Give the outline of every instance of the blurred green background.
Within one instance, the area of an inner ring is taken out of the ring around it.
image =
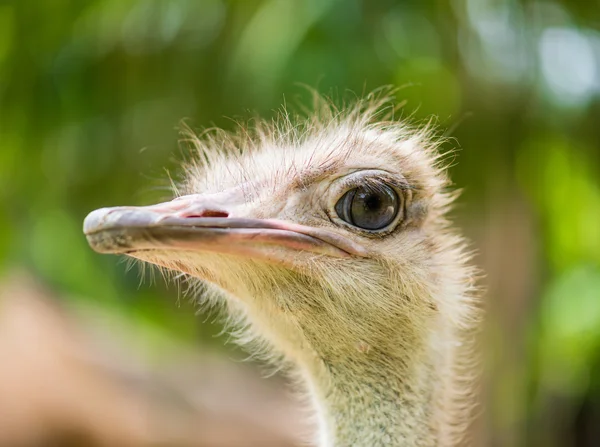
[[[482,416],[472,430],[478,446],[600,446],[600,6],[583,0],[542,1],[446,0],[433,1],[337,0],[18,0],[0,2],[0,273],[19,267],[29,270],[70,300],[93,300],[134,320],[190,341],[222,347],[225,337],[215,339],[219,324],[194,315],[193,307],[160,279],[140,282],[140,273],[113,257],[97,255],[88,248],[80,227],[87,212],[102,206],[145,203],[170,197],[165,168],[176,173],[181,154],[177,127],[183,119],[196,130],[213,125],[234,128],[232,117],[271,116],[280,105],[308,96],[301,82],[333,96],[360,95],[383,85],[399,86],[398,101],[406,101],[403,114],[419,122],[435,116],[443,134],[454,138],[445,147],[458,149],[451,176],[465,190],[454,214],[479,252],[477,259],[486,272],[488,320],[485,333],[486,372],[482,395]]]

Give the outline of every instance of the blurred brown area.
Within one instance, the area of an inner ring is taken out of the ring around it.
[[[0,285],[0,447],[85,446],[97,447],[108,446],[139,447],[146,446],[199,447],[288,447],[305,445],[300,437],[302,416],[297,404],[273,381],[265,381],[250,368],[235,368],[208,355],[202,355],[171,340],[168,355],[162,354],[160,364],[144,355],[144,347],[132,341],[137,337],[124,337],[128,325],[97,309],[76,309],[61,302],[26,274],[11,274]]]
[[[531,314],[538,304],[533,299],[539,285],[539,273],[536,269],[539,248],[535,244],[536,225],[531,210],[526,203],[516,197],[509,201],[494,197],[489,203],[495,205],[472,213],[470,221],[461,223],[474,240],[473,244],[477,249],[476,260],[483,272],[480,284],[485,296],[483,304],[487,318],[482,329],[482,353],[484,372],[480,389],[480,415],[471,428],[470,434],[475,446],[493,445],[512,446],[526,445],[523,436],[526,411],[523,384],[516,379],[523,376],[528,354],[522,341],[526,338]],[[498,346],[499,328],[510,328],[503,336],[507,344]],[[492,419],[500,428],[494,432],[489,425]],[[487,403],[502,401],[502,407],[491,406]]]

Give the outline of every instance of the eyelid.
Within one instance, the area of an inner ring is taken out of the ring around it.
[[[359,180],[356,186],[360,186],[365,185],[375,188],[382,187],[380,186],[390,187],[395,190],[400,191],[413,190],[415,188],[407,183],[396,179],[390,179],[378,177],[366,177]]]
[[[399,191],[412,190],[418,189],[413,185],[409,184],[406,180],[386,171],[378,170],[360,170],[349,174],[336,180],[334,183],[338,183],[336,189],[342,193],[348,190],[366,184],[364,183],[371,184],[376,187],[380,185],[391,186]]]

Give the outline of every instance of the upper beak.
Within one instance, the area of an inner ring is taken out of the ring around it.
[[[366,251],[353,241],[327,230],[277,220],[230,217],[224,206],[210,206],[202,195],[188,195],[168,202],[150,206],[101,208],[90,213],[84,221],[84,232],[91,247],[99,253],[131,253],[147,250],[208,251],[279,261],[282,254],[301,251],[337,257],[364,256]]]

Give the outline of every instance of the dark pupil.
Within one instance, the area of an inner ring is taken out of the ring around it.
[[[392,222],[398,213],[399,202],[398,197],[394,190],[387,186],[382,186],[377,188],[369,187],[360,187],[347,192],[336,205],[336,211],[340,217],[347,222],[361,228],[369,230],[376,230],[384,228]]]
[[[376,195],[372,194],[365,198],[364,202],[365,206],[368,210],[369,211],[376,211],[381,206],[381,202],[380,198]]]

